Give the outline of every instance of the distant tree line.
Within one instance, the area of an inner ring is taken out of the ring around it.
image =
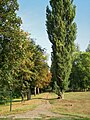
[[[88,46],[85,52],[82,52],[78,49],[76,49],[76,50],[73,54],[72,67],[70,76],[69,81],[70,79],[69,89],[72,91],[85,91],[90,90],[90,44],[88,44]],[[77,47],[75,48],[80,48],[78,47]]]

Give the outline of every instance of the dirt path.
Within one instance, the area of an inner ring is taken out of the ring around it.
[[[37,108],[32,111],[29,111],[25,113],[20,114],[12,115],[7,116],[7,118],[14,118],[12,119],[19,118],[32,118],[30,119],[38,118],[42,118],[42,116],[44,116],[48,118],[51,117],[60,117],[60,115],[58,114],[56,114],[50,111],[51,107],[52,109],[51,103],[50,105],[48,98],[49,100],[49,93],[46,93],[44,97],[43,99],[42,97],[43,101],[42,99],[42,104],[37,107]]]

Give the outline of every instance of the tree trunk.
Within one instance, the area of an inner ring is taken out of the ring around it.
[[[62,99],[64,99],[64,92],[62,92]]]
[[[59,94],[57,99],[62,99],[62,98],[61,94]]]
[[[32,88],[28,89],[27,94],[27,100],[30,100],[31,98],[31,89]]]
[[[38,95],[40,93],[39,86],[37,89]]]
[[[24,102],[24,92],[22,90],[21,93],[22,102]]]
[[[21,95],[22,101],[23,103],[24,101],[24,95]]]
[[[56,99],[64,99],[64,92],[60,92],[58,95],[58,98]]]
[[[36,86],[34,89],[34,94],[36,97]]]

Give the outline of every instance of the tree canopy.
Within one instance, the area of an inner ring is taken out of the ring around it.
[[[72,68],[72,69],[70,77],[70,85],[69,86],[72,91],[84,91],[90,89],[90,53],[88,52],[78,52],[74,53],[74,55],[72,65],[73,63]]]

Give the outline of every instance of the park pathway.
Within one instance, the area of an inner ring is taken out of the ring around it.
[[[49,101],[50,98],[49,93],[46,93],[44,97],[40,99],[42,99],[42,105],[41,103],[38,107],[31,111],[29,111],[25,113],[17,114],[13,115],[9,115],[5,118],[13,118],[11,119],[20,118],[29,118],[33,119],[38,118],[43,118],[45,115],[45,118],[57,117],[61,117],[60,116],[59,114],[54,114],[56,113],[51,112],[52,106]]]

